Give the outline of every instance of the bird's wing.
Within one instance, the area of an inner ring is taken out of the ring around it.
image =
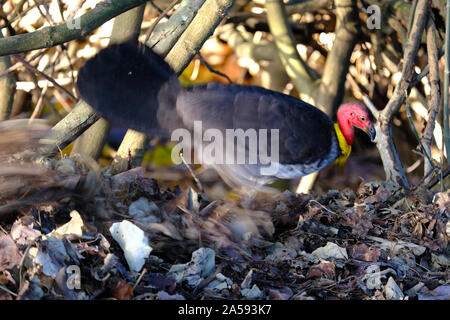
[[[284,165],[312,164],[323,165],[323,161],[332,162],[338,153],[333,148],[334,137],[332,120],[320,110],[304,102],[287,95],[258,87],[235,85],[227,85],[216,83],[211,83],[205,86],[197,86],[180,93],[177,99],[176,109],[184,124],[187,128],[192,129],[195,121],[202,121],[203,130],[214,128],[224,131],[226,129],[275,129],[279,129],[279,162]]]

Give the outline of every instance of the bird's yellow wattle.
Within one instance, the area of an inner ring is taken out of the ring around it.
[[[338,141],[341,150],[341,154],[337,157],[335,161],[334,161],[337,166],[344,166],[346,162],[346,161],[349,156],[351,152],[351,145],[348,144],[344,136],[341,131],[338,123],[334,123],[334,127]]]

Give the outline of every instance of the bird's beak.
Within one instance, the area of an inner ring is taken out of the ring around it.
[[[376,135],[376,131],[374,126],[371,122],[370,126],[366,127],[364,131],[368,134],[372,142],[374,142]]]

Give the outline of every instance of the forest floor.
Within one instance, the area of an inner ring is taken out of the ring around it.
[[[188,187],[160,188],[157,181],[149,177],[148,169],[136,168],[114,176],[102,173],[93,176],[70,157],[54,163],[53,178],[46,177],[27,182],[29,189],[17,201],[14,214],[3,215],[0,231],[0,299],[271,299],[295,299],[302,300],[325,299],[450,299],[448,237],[450,202],[450,191],[433,193],[423,188],[404,190],[373,181],[362,182],[357,190],[331,190],[319,196],[290,193],[260,194],[244,209],[236,196],[214,201]],[[112,238],[111,225],[127,220],[133,225],[124,226],[121,246]],[[64,181],[64,188],[55,188],[57,179]]]

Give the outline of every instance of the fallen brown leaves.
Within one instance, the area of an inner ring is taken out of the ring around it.
[[[1,224],[6,233],[0,237],[0,290],[2,299],[100,299],[104,298],[127,299],[340,299],[440,299],[448,293],[448,260],[447,251],[448,191],[431,196],[423,190],[405,191],[378,183],[364,182],[358,190],[331,191],[318,197],[287,192],[276,195],[260,195],[252,202],[251,209],[243,209],[231,201],[211,200],[189,188],[175,188],[162,191],[155,180],[148,178],[144,169],[138,168],[113,176],[103,174],[94,196],[81,202],[74,199],[49,203],[45,200],[22,207],[23,215],[17,220]],[[142,272],[130,272],[126,256],[109,232],[110,224],[126,219],[144,231],[153,250],[146,260]],[[81,279],[79,288],[69,289],[69,280]],[[80,177],[89,173],[77,171]]]

